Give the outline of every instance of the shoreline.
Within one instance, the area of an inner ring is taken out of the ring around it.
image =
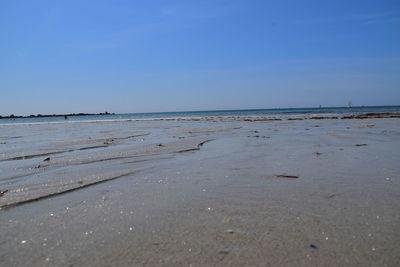
[[[0,122],[0,126],[23,125],[33,125],[54,124],[77,123],[93,123],[106,122],[147,121],[207,121],[213,120],[217,121],[221,120],[232,119],[240,121],[256,122],[257,121],[268,121],[291,120],[308,120],[341,119],[368,119],[391,118],[400,118],[400,112],[376,112],[372,113],[327,113],[322,115],[318,113],[296,114],[263,115],[249,115],[233,116],[229,115],[223,116],[210,116],[188,117],[175,117],[165,118],[161,117],[157,118],[142,118],[110,119],[88,120],[59,121],[37,122],[24,122],[2,123]]]
[[[59,114],[47,114],[41,115],[43,114],[32,115],[26,116],[20,115],[16,115],[12,114],[8,116],[1,116],[0,114],[0,119],[17,119],[42,118],[61,117],[68,117],[75,116],[73,117],[92,116],[98,116],[111,115],[115,115],[115,113],[103,112],[105,113],[79,113]]]

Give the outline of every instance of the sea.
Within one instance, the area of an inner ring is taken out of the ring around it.
[[[400,112],[400,106],[355,106],[351,107],[322,107],[300,108],[286,108],[264,109],[252,109],[230,110],[218,110],[196,111],[159,112],[139,113],[112,114],[106,115],[69,116],[68,117],[67,121],[100,120],[113,120],[136,119],[176,118],[199,117],[231,116],[251,116],[274,115],[290,115],[313,114],[326,114],[330,113],[337,114],[351,114],[364,113],[387,112]],[[0,119],[0,124],[19,123],[50,122],[56,122],[65,121],[64,117],[30,117],[28,118],[16,118],[12,119],[6,118]]]

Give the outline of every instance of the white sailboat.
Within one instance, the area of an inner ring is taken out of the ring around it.
[[[347,106],[349,107],[347,108],[352,108],[352,101],[349,101]]]

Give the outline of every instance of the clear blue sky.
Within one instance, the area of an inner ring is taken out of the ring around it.
[[[20,115],[77,112],[135,112],[259,108],[326,106],[344,106],[351,99],[354,105],[400,105],[400,1],[338,0],[283,1],[253,0],[185,0],[178,1],[146,0],[119,0],[115,1],[87,0],[46,1],[36,0],[0,0],[0,115],[15,113]]]

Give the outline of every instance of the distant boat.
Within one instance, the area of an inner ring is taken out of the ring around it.
[[[352,101],[349,101],[347,106],[348,108],[352,108]]]

